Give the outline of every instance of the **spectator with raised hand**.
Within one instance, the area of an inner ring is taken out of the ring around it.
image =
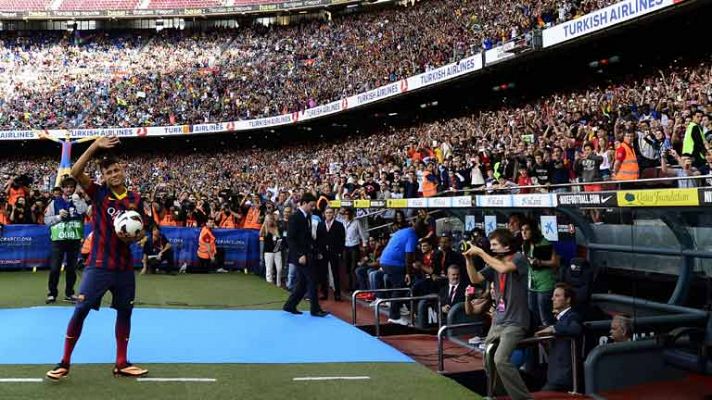
[[[674,149],[669,149],[669,155],[674,158],[679,168],[672,168],[668,165],[667,156],[668,154],[662,157],[661,168],[661,174],[668,177],[687,178],[698,176],[702,173],[697,168],[693,166],[693,158],[688,155],[679,156]],[[693,188],[698,186],[698,179],[680,179],[676,181],[676,186],[679,188]]]
[[[583,146],[583,154],[577,153],[574,168],[576,174],[582,183],[589,183],[588,185],[584,185],[584,191],[599,192],[602,190],[602,186],[595,183],[601,181],[601,166],[603,162],[603,158],[594,152],[594,147],[592,143],[586,142]]]

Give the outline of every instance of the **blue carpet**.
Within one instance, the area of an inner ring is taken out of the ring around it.
[[[245,311],[136,308],[133,313],[131,340],[129,346],[129,360],[138,363],[301,363],[346,362],[413,362],[413,360],[384,343],[335,317],[313,318],[307,314],[296,316],[280,311]],[[0,309],[0,364],[54,364],[61,358],[66,327],[74,309],[69,307],[37,307],[21,309]],[[91,311],[85,322],[83,332],[74,352],[72,363],[115,363],[115,340],[114,336],[115,310],[103,307],[99,312]]]

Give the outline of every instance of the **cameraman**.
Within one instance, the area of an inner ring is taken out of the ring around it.
[[[65,301],[72,302],[76,301],[73,288],[76,280],[76,265],[79,251],[84,231],[83,219],[88,207],[86,202],[75,192],[77,183],[73,177],[67,177],[61,183],[62,195],[55,197],[49,204],[45,211],[44,218],[45,225],[49,226],[52,249],[52,253],[46,303],[55,303],[58,293],[58,285],[62,262],[66,255],[66,272]]]
[[[16,199],[10,215],[10,219],[13,224],[33,224],[31,213],[27,206],[25,197],[21,196]]]
[[[5,190],[7,197],[7,201],[9,205],[14,207],[18,199],[22,197],[26,199],[30,192],[29,187],[31,183],[31,179],[25,175],[18,176],[12,177],[6,182],[5,186]]]
[[[231,206],[227,203],[223,203],[221,207],[221,211],[217,217],[217,223],[220,228],[234,229],[239,226],[239,222],[241,218],[240,214],[233,211]]]
[[[491,377],[495,369],[507,393],[511,398],[520,399],[532,398],[517,369],[510,361],[511,354],[521,339],[526,338],[530,323],[530,316],[528,306],[527,282],[529,267],[529,263],[526,257],[517,251],[517,244],[514,235],[508,229],[497,229],[489,235],[491,255],[487,254],[482,248],[472,245],[464,254],[468,274],[473,284],[478,284],[486,280],[494,283],[494,306],[495,310],[492,325],[485,341],[486,346],[499,342],[494,355],[493,366],[489,359],[485,360],[485,369]],[[487,266],[479,272],[475,269],[474,258],[481,258]]]

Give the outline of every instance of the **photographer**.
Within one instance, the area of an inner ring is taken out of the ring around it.
[[[482,248],[472,245],[464,254],[468,274],[473,284],[478,284],[486,280],[494,283],[494,299],[495,309],[492,326],[485,341],[486,346],[498,342],[494,355],[493,364],[488,358],[485,362],[485,370],[491,376],[495,369],[508,395],[513,398],[519,399],[532,398],[516,367],[511,363],[510,358],[520,340],[526,337],[530,324],[527,296],[527,281],[529,269],[529,262],[523,254],[516,252],[516,241],[512,233],[505,229],[496,229],[489,236],[492,255],[487,254]],[[480,258],[488,265],[479,272],[474,267],[474,258]]]
[[[83,219],[88,207],[86,203],[76,191],[77,182],[73,177],[67,177],[61,183],[62,195],[54,198],[49,204],[44,215],[44,223],[49,226],[52,246],[52,253],[46,303],[55,303],[58,293],[57,288],[61,271],[61,266],[66,256],[65,272],[66,271],[65,301],[75,302],[74,287],[76,279],[76,265],[79,251],[84,231]]]
[[[33,224],[31,213],[27,206],[25,197],[18,197],[13,207],[10,215],[10,219],[12,224]]]
[[[46,208],[44,202],[42,198],[35,198],[30,208],[30,217],[34,224],[40,224],[40,225],[44,224],[44,215]]]
[[[7,203],[11,206],[15,206],[18,199],[22,197],[26,199],[30,193],[29,186],[32,182],[30,178],[24,174],[20,176],[12,177],[6,182],[5,186],[5,190],[7,197]]]
[[[216,220],[218,227],[221,228],[235,229],[239,226],[239,222],[241,218],[240,214],[233,211],[231,207],[228,203],[221,204],[221,210],[218,214]]]
[[[166,262],[166,272],[171,273],[175,272],[175,267],[174,256],[172,246],[166,237],[160,230],[159,226],[153,225],[151,235],[147,235],[139,244],[143,249],[143,267],[140,273],[142,275],[148,273],[156,272],[164,261]]]

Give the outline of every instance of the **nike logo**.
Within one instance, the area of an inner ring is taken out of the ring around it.
[[[605,203],[606,202],[613,197],[612,194],[611,196],[603,197],[601,197],[601,203]]]

